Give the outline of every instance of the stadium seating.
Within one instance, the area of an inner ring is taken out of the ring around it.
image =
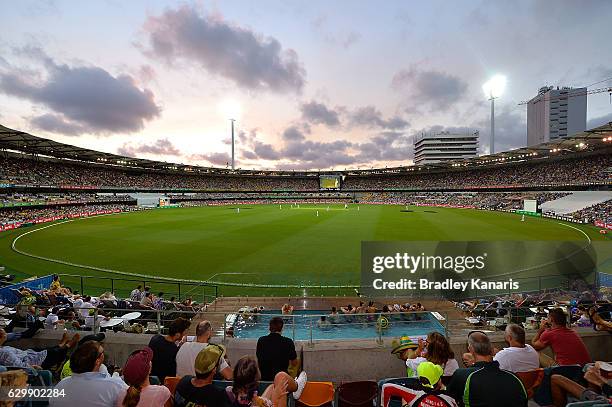
[[[405,387],[412,387],[418,385],[419,381],[417,378],[399,377],[397,378],[393,378],[383,379],[377,382],[378,388],[378,393],[376,403],[377,406],[380,406],[381,400],[380,395],[381,397],[382,387],[383,385],[389,383],[397,384],[401,385]],[[392,398],[389,407],[402,407],[401,401],[394,398]]]
[[[360,381],[356,382],[349,382],[339,385],[336,390],[335,397],[335,407],[367,407],[372,406],[372,403],[378,398],[378,386],[377,382],[371,381]]]
[[[296,401],[296,406],[315,407],[326,407],[331,406],[334,400],[334,392],[335,394],[333,383],[329,382],[320,382],[308,381],[301,395],[300,399]]]
[[[527,393],[528,398],[532,398],[536,389],[540,386],[544,378],[545,373],[544,369],[540,369],[524,372],[519,372],[515,373],[522,382],[524,386]]]

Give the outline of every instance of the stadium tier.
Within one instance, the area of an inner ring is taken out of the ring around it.
[[[433,405],[454,405],[465,397],[486,398],[484,405],[495,405],[500,395],[480,390],[483,382],[503,390],[511,406],[526,406],[527,399],[544,405],[567,399],[566,388],[607,372],[608,365],[593,361],[610,360],[610,274],[608,229],[612,229],[612,150],[607,137],[611,128],[605,127],[571,140],[447,164],[380,169],[319,172],[251,171],[185,166],[124,157],[73,147],[3,128],[0,139],[0,258],[2,269],[0,296],[0,378],[3,384],[28,382],[49,394],[29,394],[43,405],[82,405],[83,391],[100,398],[91,405],[114,405],[139,390],[141,405],[230,405],[236,386],[257,387],[270,405],[390,405],[423,397]],[[593,256],[579,258],[597,271],[584,278],[554,268],[552,273],[526,267],[506,273],[502,261],[493,274],[481,275],[457,298],[453,294],[460,281],[434,281],[433,295],[418,290],[411,294],[369,296],[360,270],[359,246],[369,240],[458,242],[501,241],[506,261],[534,257],[517,255],[553,246],[555,253],[589,242]],[[435,389],[422,386],[424,378],[435,383]],[[588,396],[601,401],[603,389]],[[576,147],[577,140],[588,140],[588,146]],[[509,280],[499,288],[493,278]],[[474,376],[482,367],[487,375]]]
[[[233,1],[110,1],[22,0],[0,2],[0,133],[0,407],[612,407],[612,0]]]
[[[67,190],[148,191],[318,191],[323,188],[319,178],[330,176],[320,172],[233,170],[221,168],[209,168],[157,162],[120,156],[83,149],[37,137],[0,126],[0,149],[6,151],[0,157],[0,185],[4,188],[38,188]],[[612,146],[607,135],[612,133],[609,124],[568,139],[527,148],[450,163],[382,169],[333,171],[340,181],[337,186],[346,191],[407,190],[461,190],[535,188],[587,188],[611,185]]]

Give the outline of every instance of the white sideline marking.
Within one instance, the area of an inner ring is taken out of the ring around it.
[[[590,245],[591,243],[591,238],[582,230],[576,227],[560,222],[556,222],[559,224],[576,230],[582,233],[587,239],[589,243]]]
[[[181,282],[199,284],[208,284],[226,286],[261,288],[332,288],[336,289],[341,288],[355,288],[355,285],[319,285],[289,284],[285,285],[267,284],[237,283],[219,281],[186,279],[174,278],[129,272],[86,265],[50,258],[29,253],[21,250],[16,247],[16,242],[23,236],[58,225],[73,221],[75,220],[71,219],[51,224],[22,233],[14,239],[11,245],[12,250],[19,254],[32,258],[41,260],[70,266],[80,268],[132,277],[173,282]],[[79,219],[88,219],[100,216],[109,216],[115,214],[105,214]]]

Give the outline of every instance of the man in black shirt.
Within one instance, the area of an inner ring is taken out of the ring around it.
[[[270,334],[259,338],[257,345],[256,355],[261,373],[261,379],[265,381],[273,381],[277,373],[282,372],[288,372],[289,362],[294,367],[298,362],[294,342],[289,338],[282,336],[283,323],[283,319],[279,317],[273,317],[269,324]]]
[[[490,341],[486,334],[476,331],[468,334],[468,350],[473,356],[475,362],[470,368],[457,369],[453,375],[446,391],[462,406],[479,407],[526,407],[528,402],[526,391],[520,379],[509,371],[501,370],[497,361],[493,361],[492,353],[493,349]]]
[[[157,376],[163,384],[165,377],[169,377],[176,376],[176,355],[179,349],[180,344],[185,340],[185,333],[188,329],[190,325],[190,321],[182,318],[178,318],[170,323],[168,335],[163,336],[158,334],[153,336],[150,341],[148,346],[153,350],[153,355],[151,375]]]
[[[225,349],[222,345],[210,344],[199,352],[195,360],[194,364],[196,376],[184,376],[177,385],[174,397],[174,407],[184,407],[188,405],[199,405],[215,407],[222,407],[229,406],[230,402],[224,389],[220,389],[213,385],[212,382],[220,360],[224,357]]]

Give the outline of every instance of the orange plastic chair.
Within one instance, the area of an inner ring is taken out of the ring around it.
[[[164,386],[165,386],[170,390],[171,394],[175,394],[176,388],[178,384],[181,379],[181,377],[166,377],[164,381]]]
[[[518,372],[514,374],[520,379],[524,386],[527,393],[528,398],[530,399],[532,398],[537,387],[542,383],[544,376],[544,369],[540,368],[525,372]]]
[[[330,382],[311,382],[307,382],[299,400],[296,401],[296,406],[316,407],[331,406],[334,399],[334,385]]]
[[[164,386],[167,387],[170,391],[172,395],[172,397],[165,403],[164,407],[173,407],[174,405],[173,401],[176,388],[178,384],[181,379],[181,377],[166,377],[164,380]]]

